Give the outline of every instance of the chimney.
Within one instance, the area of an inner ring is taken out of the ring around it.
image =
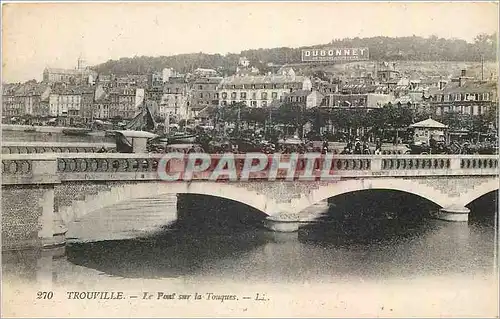
[[[464,80],[461,76],[459,79],[459,87],[462,87],[465,81],[465,78]]]

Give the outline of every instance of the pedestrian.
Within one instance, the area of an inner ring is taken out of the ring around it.
[[[361,143],[359,139],[360,138],[356,138],[354,149],[354,154],[362,154],[362,150]]]
[[[375,153],[376,155],[380,155],[382,151],[381,149],[382,147],[382,142],[380,138],[377,138],[375,144]]]

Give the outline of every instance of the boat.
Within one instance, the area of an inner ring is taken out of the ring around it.
[[[115,131],[111,130],[106,130],[104,134],[105,137],[110,137],[114,138],[116,134]]]
[[[89,133],[93,131],[91,129],[81,128],[66,128],[68,129],[63,129],[62,132],[64,135],[77,136],[85,136],[89,134]]]
[[[147,140],[153,139],[157,137],[156,134],[144,131],[120,130],[113,131],[115,139],[117,152],[122,153],[145,153],[147,150]]]

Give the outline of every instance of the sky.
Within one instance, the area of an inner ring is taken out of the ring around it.
[[[384,36],[435,36],[449,38],[458,38],[470,41],[479,33],[492,33],[498,31],[498,4],[491,2],[424,2],[350,2],[246,2],[232,3],[228,2],[168,3],[10,3],[2,3],[2,82],[21,82],[33,79],[41,80],[43,71],[45,67],[75,68],[79,56],[83,56],[89,65],[94,65],[122,57],[171,55],[182,53],[204,52],[209,53],[238,53],[242,50],[285,46],[292,47],[328,43],[334,38]]]

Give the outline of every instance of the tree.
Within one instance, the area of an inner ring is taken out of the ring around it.
[[[295,130],[298,131],[299,136],[303,135],[302,134],[302,129],[303,125],[307,122],[307,118],[305,115],[305,107],[304,107],[298,103],[286,103],[281,105],[277,112],[276,119],[277,122],[294,127]]]
[[[323,109],[325,108],[315,108],[308,110],[306,116],[308,120],[312,122],[313,126],[313,130],[318,136],[320,133],[320,129],[326,125],[328,120],[330,119],[330,115],[329,109]]]
[[[263,109],[253,108],[245,108],[245,110],[242,114],[242,120],[248,123],[257,124],[255,123],[264,124],[268,118],[268,114],[267,110]]]
[[[458,112],[448,112],[443,114],[442,118],[442,122],[447,125],[448,125],[449,129],[456,130],[461,130],[470,128],[470,127],[467,122],[468,122],[465,115]]]

